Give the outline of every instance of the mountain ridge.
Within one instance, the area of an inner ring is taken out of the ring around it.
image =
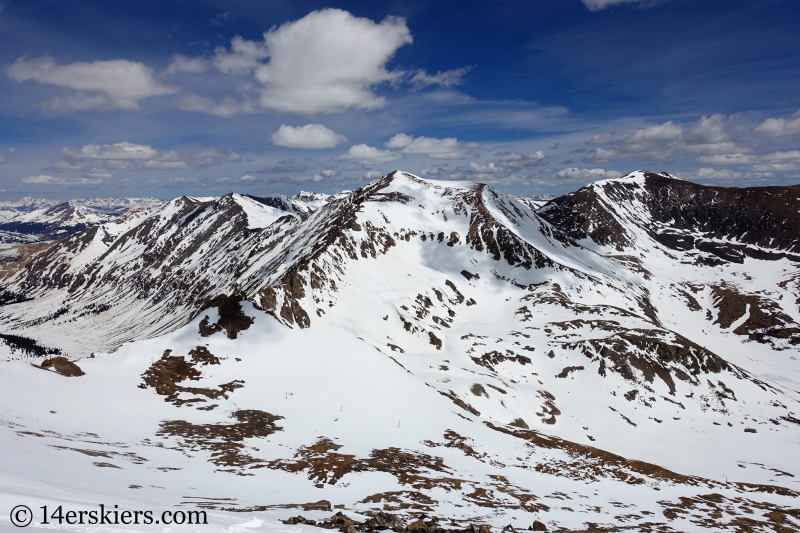
[[[726,258],[698,247],[679,249],[663,244],[662,232],[680,230],[696,239],[739,245],[741,234],[675,228],[650,214],[648,182],[684,187],[668,176],[643,172],[595,183],[536,209],[480,183],[431,181],[398,171],[304,212],[236,193],[213,199],[181,197],[155,210],[79,231],[40,254],[2,284],[9,303],[0,307],[3,333],[28,336],[73,358],[86,375],[73,378],[71,402],[83,406],[81,387],[114,389],[111,400],[141,404],[135,439],[109,425],[101,428],[146,458],[156,453],[148,443],[157,437],[167,448],[157,454],[187,454],[214,497],[233,497],[243,509],[257,510],[332,493],[354,512],[418,510],[449,517],[549,517],[550,523],[573,529],[589,522],[647,528],[651,515],[623,516],[613,502],[657,513],[676,531],[727,527],[757,504],[789,517],[798,497],[792,457],[800,438],[800,366],[795,356],[800,309],[797,302],[798,264],[790,257],[798,235],[767,243],[785,256]],[[254,478],[240,487],[279,482],[292,488],[261,503],[221,477],[233,473]],[[23,384],[33,379],[22,362],[39,359],[6,353],[7,364]],[[729,509],[719,516],[700,503],[711,489]],[[597,510],[562,501],[572,490],[597,503]],[[254,431],[250,416],[269,421],[269,432]],[[602,483],[613,496],[598,496],[593,483]],[[699,518],[682,517],[681,505],[690,506]],[[202,482],[189,475],[175,486]],[[247,442],[229,435],[253,431]],[[761,237],[753,236],[753,246],[766,249]],[[752,527],[771,528],[768,517]],[[735,484],[720,481],[736,471]],[[71,422],[70,431],[91,431]]]

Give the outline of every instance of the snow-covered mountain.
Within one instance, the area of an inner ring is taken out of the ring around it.
[[[22,243],[63,238],[72,233],[91,226],[107,222],[132,210],[151,209],[160,207],[165,202],[152,198],[127,198],[119,199],[109,198],[77,199],[64,202],[26,197],[16,202],[0,202],[0,241],[4,243]]]
[[[530,208],[535,210],[543,206],[548,202],[556,198],[552,195],[544,194],[539,195],[521,195],[515,196],[516,199]]]
[[[0,419],[3,448],[1,493],[12,495],[26,474],[60,464],[59,483],[75,501],[92,501],[93,489],[143,505],[196,505],[216,510],[219,524],[233,524],[232,512],[246,510],[273,524],[321,498],[340,505],[357,522],[381,510],[402,513],[408,521],[421,512],[458,523],[528,526],[536,519],[556,529],[586,529],[591,524],[642,531],[794,530],[800,526],[797,458],[800,442],[800,187],[729,189],[702,186],[645,171],[595,183],[538,207],[480,184],[424,180],[400,171],[346,194],[255,197],[232,194],[217,198],[182,198],[84,229],[36,254],[3,282],[0,315],[6,359],[0,377],[10,408]],[[83,375],[69,378],[28,365],[48,357],[66,373],[79,373],[56,355],[74,357]],[[36,497],[47,498],[55,482],[37,481]],[[98,468],[97,456],[122,469]],[[90,490],[68,479],[93,479]],[[331,514],[312,510],[301,514],[318,519]],[[36,395],[44,387],[60,394]]]

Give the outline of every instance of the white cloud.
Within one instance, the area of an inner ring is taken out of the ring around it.
[[[225,118],[242,114],[257,113],[260,109],[258,104],[246,99],[239,101],[230,97],[224,99],[220,102],[214,102],[212,99],[198,95],[189,93],[181,96],[178,101],[178,107],[186,111],[190,111],[201,112]]]
[[[800,170],[800,150],[790,150],[792,151],[775,152],[759,156],[753,155],[747,155],[739,153],[699,157],[695,160],[698,164],[719,165],[731,164],[734,165],[741,165],[746,164],[751,165],[752,170],[759,172],[783,172]],[[732,175],[736,173],[731,172],[731,177],[739,177]],[[717,177],[726,177],[722,175]]]
[[[621,177],[623,174],[617,171],[600,169],[579,169],[575,167],[564,169],[556,173],[556,178],[560,180],[581,181],[592,181],[606,179],[612,179]]]
[[[438,71],[436,74],[430,75],[424,70],[420,69],[412,72],[409,82],[413,87],[418,89],[434,85],[436,85],[447,88],[463,84],[463,77],[471,70],[471,67],[463,67],[445,71]]]
[[[373,171],[369,171],[364,174],[364,178],[371,180],[377,179],[382,177],[382,173],[381,172],[376,170],[371,170]]]
[[[90,159],[134,160],[147,159],[152,159],[160,153],[149,145],[140,145],[128,142],[121,142],[108,145],[89,144],[82,146],[79,150],[74,150],[66,147],[62,149],[62,153],[73,158]]]
[[[476,162],[470,162],[466,167],[458,167],[456,170],[463,173],[482,175],[493,175],[497,173],[503,173],[504,169],[495,165],[495,163],[491,162],[485,165],[482,165]]]
[[[83,177],[89,179],[93,180],[100,179],[100,180],[105,179],[109,179],[113,177],[113,173],[103,169],[93,168],[91,170],[83,174]]]
[[[393,151],[383,150],[363,144],[359,144],[353,146],[345,153],[335,157],[334,160],[345,161],[350,161],[362,164],[380,164],[390,162],[398,159],[402,156]]]
[[[84,177],[77,179],[71,179],[54,177],[49,175],[32,175],[21,180],[21,183],[28,184],[40,184],[63,185],[95,184],[103,183],[101,179],[93,179]]]
[[[57,171],[64,171],[62,172],[75,171],[86,170],[90,168],[91,164],[87,161],[58,160],[51,165],[51,169]]]
[[[789,162],[781,163],[775,162],[773,163],[764,163],[753,165],[752,169],[759,172],[783,172],[796,171],[800,170],[800,164]]]
[[[176,53],[165,71],[166,74],[185,73],[202,73],[207,71],[210,67],[210,61],[203,58],[190,58]]]
[[[321,124],[308,124],[304,126],[294,127],[284,124],[282,124],[276,132],[272,135],[271,140],[275,145],[292,148],[309,149],[319,149],[332,148],[343,142],[347,142],[347,137],[341,134],[337,133]]]
[[[33,175],[22,179],[21,182],[31,184],[40,184],[49,183],[53,182],[58,181],[55,177],[47,175]]]
[[[695,172],[693,177],[701,179],[735,179],[741,177],[743,173],[732,171],[728,169],[718,170],[710,168],[701,168]]]
[[[258,67],[263,65],[262,61],[271,55],[266,43],[246,40],[239,36],[235,36],[231,42],[231,51],[229,52],[222,47],[216,47],[214,58],[210,61],[216,69],[224,73],[234,75],[242,75],[249,74]]]
[[[386,71],[385,64],[401,46],[413,42],[404,18],[388,17],[378,24],[366,18],[358,18],[345,11],[337,9],[315,11],[296,21],[286,23],[265,33],[264,40],[270,59],[269,64],[259,66],[255,72],[256,79],[265,86],[259,103],[265,108],[308,113],[341,111],[351,107],[367,109],[381,108],[385,103],[384,98],[376,96],[371,89],[374,85],[397,80],[400,74]]]
[[[155,160],[165,162],[183,162],[191,166],[198,167],[207,167],[219,165],[228,162],[237,162],[241,161],[241,155],[230,150],[224,150],[213,147],[201,148],[193,147],[176,150],[162,152]]]
[[[102,164],[103,168],[111,170],[127,171],[136,170],[138,161],[121,160],[105,160]],[[74,163],[88,164],[88,161],[77,161]],[[55,167],[55,163],[53,166]]]
[[[604,163],[609,162],[613,159],[617,157],[617,153],[615,150],[598,148],[590,152],[584,159],[585,161],[595,163]]]
[[[22,56],[6,69],[6,74],[17,82],[30,81],[71,89],[79,92],[51,100],[45,106],[47,110],[58,113],[97,109],[101,110],[120,109],[138,109],[140,100],[145,98],[176,93],[179,89],[163,85],[153,78],[152,70],[141,63],[125,60],[82,62],[58,65],[52,57],[29,58]]]
[[[338,176],[341,172],[334,170],[331,169],[321,170],[321,175],[325,177],[334,177]]]
[[[720,154],[708,156],[703,156],[696,158],[695,163],[709,165],[729,165],[744,164],[752,162],[756,159],[756,157],[739,153],[733,154]]]
[[[468,143],[459,141],[455,138],[447,138],[441,139],[421,136],[416,138],[412,135],[407,135],[403,133],[398,133],[387,141],[384,146],[393,149],[400,149],[401,153],[408,154],[425,154],[427,157],[437,159],[461,159],[470,157],[474,155],[474,150],[480,145],[477,143]]]
[[[721,114],[715,114],[710,116],[702,116],[695,125],[691,128],[686,137],[687,144],[717,144],[730,142],[732,139],[732,133],[729,128],[729,123],[725,121],[725,116]]]
[[[495,182],[497,178],[505,175],[505,168],[498,166],[493,162],[482,164],[473,161],[466,165],[457,167],[453,170],[449,172],[449,177],[453,179],[458,179],[466,177],[472,180],[479,180],[485,182]],[[438,173],[444,174],[448,172],[444,169],[437,169],[443,172],[429,171],[422,175],[435,175]]]
[[[14,147],[9,147],[7,151],[10,153],[16,153],[17,151],[18,150]]]
[[[147,170],[184,170],[189,168],[189,165],[183,161],[166,161],[149,160],[142,162],[139,168]]]
[[[759,126],[754,129],[754,132],[761,135],[770,136],[779,136],[790,135],[800,133],[800,111],[797,111],[790,119],[778,118],[770,118],[763,121]]]
[[[0,154],[0,164],[6,163],[8,161],[8,157],[4,154]]]
[[[218,13],[214,18],[209,20],[210,24],[213,26],[223,26],[225,22],[232,18],[233,18],[231,12],[225,12],[223,13]]]
[[[664,160],[672,157],[679,139],[684,131],[683,125],[669,121],[662,124],[649,125],[632,133],[615,145],[614,149],[597,149],[591,152],[584,158],[584,162],[597,163],[605,163],[614,159],[627,158],[646,158],[654,160]]]
[[[190,58],[175,54],[165,73],[201,73],[211,68],[232,76],[252,76],[260,85],[243,87],[254,96],[240,102],[228,97],[220,104],[200,95],[183,95],[178,104],[183,110],[203,112],[225,117],[267,109],[311,114],[343,111],[350,108],[375,109],[385,106],[385,98],[374,93],[374,87],[386,83],[396,85],[404,81],[416,89],[432,86],[447,88],[462,84],[471,67],[463,67],[430,74],[423,69],[387,71],[386,64],[400,47],[413,42],[404,18],[388,16],[379,24],[367,18],[359,18],[344,10],[327,8],[310,13],[301,19],[285,23],[264,33],[263,40],[248,40],[236,35],[228,48],[218,47],[211,58]]]
[[[607,144],[613,141],[616,133],[610,131],[606,131],[595,135],[587,142],[590,144]]]
[[[143,145],[127,142],[121,142],[108,145],[88,144],[76,149],[65,147],[61,151],[68,159],[53,163],[52,168],[59,171],[85,170],[90,166],[89,161],[102,160],[104,169],[129,171],[144,170],[183,170],[193,167],[203,168],[229,162],[238,162],[242,159],[238,153],[213,147],[204,148],[192,147],[166,151],[160,151],[148,145]]]
[[[775,162],[783,162],[785,161],[800,162],[800,150],[791,150],[793,151],[781,152],[776,152],[762,156],[762,160],[766,161]]]
[[[742,156],[752,150],[747,146],[740,146],[737,142],[737,137],[735,119],[741,117],[716,114],[709,116],[703,116],[687,131],[683,125],[670,121],[661,124],[645,126],[617,142],[610,142],[608,147],[595,149],[587,154],[583,161],[590,163],[607,163],[614,160],[635,158],[662,161],[685,155],[696,156],[698,163],[707,165],[720,164],[736,164]],[[603,144],[611,139],[610,131],[592,137],[589,144]]]
[[[683,132],[683,126],[669,121],[659,125],[650,125],[642,129],[638,130],[623,140],[623,144],[627,144],[631,145],[656,141],[672,140],[681,136]]]
[[[543,151],[538,151],[527,156],[517,152],[508,152],[495,154],[500,156],[500,160],[497,164],[501,167],[515,170],[527,168],[531,168],[545,165],[547,162]]]
[[[682,150],[691,154],[727,154],[735,152],[750,151],[735,144],[735,137],[730,120],[726,120],[725,115],[719,114],[708,116],[702,116],[686,135]]]
[[[800,150],[794,150],[783,152],[776,152],[759,157],[759,163],[752,166],[752,170],[763,172],[783,172],[800,170]]]
[[[528,179],[524,176],[508,175],[509,171],[545,166],[548,162],[542,150],[526,156],[518,152],[499,152],[494,155],[499,156],[499,161],[483,164],[473,161],[466,165],[457,167],[452,170],[440,167],[435,169],[422,171],[424,176],[449,175],[453,178],[458,178],[465,175],[471,178],[491,182],[497,182],[510,183]]]
[[[167,72],[199,72],[210,66],[226,74],[238,76],[252,75],[261,84],[258,104],[259,108],[304,113],[339,112],[351,108],[374,109],[385,106],[385,99],[374,94],[372,90],[377,84],[397,82],[406,74],[402,71],[388,72],[384,66],[400,46],[413,42],[404,18],[388,17],[378,24],[367,18],[359,18],[341,9],[325,9],[312,12],[300,19],[275,27],[264,33],[262,41],[251,41],[238,36],[232,38],[230,50],[219,47],[211,59],[175,57]],[[181,100],[180,105],[184,110],[207,112],[221,116],[225,116],[254,111],[250,103],[238,104],[228,99],[221,105],[195,95]],[[454,84],[460,77],[457,69],[430,76],[421,74],[416,83]]]
[[[422,177],[435,177],[448,175],[454,172],[454,170],[449,168],[440,166],[432,169],[424,169],[420,172]]]
[[[590,11],[598,11],[614,5],[621,4],[635,3],[646,6],[649,5],[653,5],[658,2],[655,0],[582,0],[583,2]]]

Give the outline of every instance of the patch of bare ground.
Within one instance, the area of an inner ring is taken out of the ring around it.
[[[741,497],[729,497],[716,493],[688,497],[681,497],[676,501],[658,501],[663,508],[663,515],[670,521],[681,518],[689,521],[702,528],[717,531],[725,530],[745,533],[756,532],[792,533],[800,531],[800,509],[783,507],[767,502],[760,502]]]
[[[121,469],[122,468],[118,466],[110,463],[104,462],[94,462],[93,465],[97,467]]]
[[[305,511],[332,511],[332,505],[330,501],[326,500],[320,500],[316,502],[280,504],[268,505],[260,505],[245,507],[225,507],[213,501],[204,503],[210,508],[227,511],[238,512],[260,512],[277,509],[301,509]],[[219,498],[215,500],[226,500]],[[194,503],[192,502],[181,502],[184,503]]]
[[[177,505],[181,506],[188,505],[194,507],[209,509],[221,509],[221,506],[226,505],[237,505],[235,498],[220,498],[196,496],[183,496],[183,500]],[[225,510],[237,511],[242,509],[236,508],[230,508]]]
[[[51,242],[28,244],[22,244],[18,246],[16,251],[17,255],[14,262],[0,263],[0,279],[10,277],[22,270],[38,255],[46,251],[59,241],[49,241]]]
[[[257,410],[237,410],[230,415],[237,422],[229,424],[195,424],[181,420],[162,421],[156,435],[164,437],[176,437],[182,439],[182,444],[179,449],[188,449],[194,451],[203,450],[211,452],[210,462],[218,466],[221,470],[242,475],[252,475],[245,472],[247,468],[264,467],[264,461],[253,457],[244,452],[245,448],[244,439],[251,438],[263,438],[283,429],[275,423],[284,417]]]
[[[545,306],[558,306],[575,312],[576,315],[595,315],[602,318],[589,320],[579,319],[554,324],[564,324],[573,323],[579,326],[583,321],[593,329],[598,328],[620,329],[618,323],[610,319],[614,317],[643,319],[642,313],[655,324],[660,326],[651,304],[644,300],[637,300],[640,309],[638,313],[633,311],[610,305],[590,305],[573,302],[557,282],[539,285],[533,285],[529,287],[529,293],[521,298],[520,301],[527,302],[534,307]],[[517,314],[521,313],[530,316],[530,310],[525,306],[518,310]]]
[[[481,384],[473,384],[470,388],[471,393],[476,396],[484,396],[488,398],[488,394],[485,389]]]
[[[440,447],[455,448],[460,450],[467,456],[478,460],[482,462],[487,462],[489,456],[485,453],[479,453],[471,446],[472,439],[463,436],[452,430],[449,429],[444,432],[444,443],[438,443],[428,440],[422,442],[429,447]]]
[[[521,418],[517,418],[508,424],[512,426],[518,427],[524,429],[529,429],[529,427],[525,420]]]
[[[483,422],[491,429],[526,440],[536,447],[564,451],[570,458],[562,461],[552,460],[534,465],[533,470],[558,476],[589,481],[596,481],[603,478],[612,478],[633,485],[644,484],[648,479],[680,484],[714,486],[716,482],[693,476],[688,476],[676,473],[659,466],[641,461],[627,459],[607,451],[544,434],[534,430],[513,429],[503,426],[498,426],[490,422]]]
[[[651,272],[644,267],[640,258],[632,255],[620,254],[611,254],[604,256],[615,261],[626,267],[630,270],[641,274],[646,280],[650,280],[653,276]]]
[[[383,472],[391,474],[402,484],[418,489],[443,488],[447,490],[459,489],[465,480],[432,474],[437,473],[445,474],[450,471],[441,458],[421,453],[394,448],[374,449],[367,458],[358,458],[354,455],[338,453],[341,446],[324,437],[312,445],[301,447],[291,460],[274,460],[262,466],[296,473],[303,472],[321,489],[325,484],[334,485],[345,475],[352,472]]]
[[[59,356],[44,360],[40,365],[41,369],[50,370],[67,377],[77,377],[85,374],[80,368],[79,366],[65,357]]]
[[[626,458],[601,449],[546,435],[534,430],[520,430],[496,425],[487,421],[486,425],[494,430],[526,440],[533,446],[548,449],[561,450],[569,456],[569,460],[559,461],[550,460],[546,463],[533,466],[533,470],[558,476],[591,481],[596,481],[602,478],[611,478],[633,485],[644,484],[647,480],[665,482],[673,484],[712,488],[726,487],[726,485],[710,479],[680,474],[654,464]],[[775,485],[767,485],[737,482],[732,484],[739,492],[775,494],[792,497],[800,497],[800,493],[786,487]]]
[[[629,329],[604,338],[587,339],[560,343],[563,349],[578,350],[594,362],[599,362],[598,373],[605,378],[606,372],[615,372],[631,383],[644,384],[639,376],[644,376],[644,383],[652,383],[657,376],[668,386],[671,396],[676,392],[675,378],[693,385],[700,385],[700,376],[725,372],[737,378],[743,379],[747,378],[747,374],[709,350],[676,333],[658,329]]]
[[[531,363],[531,359],[526,356],[516,354],[513,350],[506,349],[504,353],[494,350],[483,354],[479,357],[472,356],[471,358],[474,363],[487,369],[496,373],[495,366],[503,362],[508,361],[517,363],[524,365]]]
[[[417,511],[427,511],[425,503],[418,508],[416,502],[401,501],[403,497],[415,497],[414,493],[398,492],[377,494],[375,499],[369,497],[361,503],[377,503],[387,501],[387,507],[377,512],[358,513],[365,514],[370,517],[363,521],[355,520],[341,511],[327,518],[319,520],[308,519],[300,515],[281,521],[288,525],[306,525],[326,529],[334,529],[344,533],[368,532],[386,530],[391,530],[398,533],[492,533],[491,526],[484,524],[475,524],[468,520],[439,517],[417,512],[402,514],[394,514],[386,511],[407,511],[413,509]],[[548,531],[547,526],[536,519],[526,530],[539,531]],[[621,531],[621,529],[596,528],[594,524],[589,524],[589,529],[579,530],[590,532]],[[516,529],[509,524],[501,530],[505,533],[513,533],[525,527]],[[565,529],[558,529],[564,533],[570,533]],[[647,529],[638,531],[652,531]]]
[[[165,401],[170,402],[177,406],[188,404],[205,403],[207,399],[228,398],[228,393],[244,386],[242,380],[235,380],[231,382],[218,385],[216,389],[183,386],[178,384],[186,380],[199,381],[203,375],[196,367],[200,365],[219,365],[221,361],[204,346],[199,346],[189,351],[190,359],[186,360],[185,356],[171,356],[171,350],[166,350],[160,359],[151,365],[149,369],[142,374],[143,383],[138,386],[143,389],[152,388],[160,395],[165,396]],[[193,395],[196,397],[186,399],[180,398],[181,394]]]
[[[788,291],[795,296],[795,302],[800,308],[800,273],[793,275],[782,281],[777,284],[782,289]],[[794,287],[790,289],[790,285],[793,285]]]
[[[448,398],[456,405],[468,412],[476,416],[480,416],[480,412],[469,404],[460,399],[457,394],[451,390],[447,393],[442,391],[438,391],[439,393]]]
[[[800,345],[800,326],[791,317],[784,313],[777,303],[764,297],[751,294],[743,294],[737,291],[735,287],[725,283],[717,285],[712,285],[711,289],[718,318],[714,322],[724,329],[728,329],[738,320],[747,315],[747,319],[733,330],[734,334],[746,336],[751,340],[766,344],[773,344],[777,340],[785,340],[792,345]]]
[[[429,336],[429,343],[434,346],[437,350],[441,350],[442,348],[442,341],[432,332],[428,332]]]
[[[126,452],[126,453],[111,451],[84,449],[55,445],[50,445],[54,448],[62,450],[67,450],[77,452],[92,457],[100,457],[108,459],[121,458],[129,461],[135,464],[142,464],[148,461],[148,460],[132,452]]]
[[[543,401],[540,412],[536,413],[537,415],[542,417],[542,422],[551,425],[555,424],[557,420],[556,417],[563,413],[556,407],[555,402],[556,398],[550,393],[544,390],[539,390],[537,393]]]
[[[570,367],[565,367],[560,373],[555,376],[557,378],[567,378],[573,372],[585,370],[583,366],[568,366]]]
[[[65,435],[55,431],[45,429],[36,431],[16,429],[15,433],[20,436],[30,436],[40,438],[50,438],[64,441],[85,443],[96,446],[103,446],[115,448],[128,448],[129,444],[122,442],[112,442],[100,440],[100,436],[94,433],[86,432],[80,432]],[[106,453],[113,456],[118,455],[126,457],[131,460],[138,460],[145,461],[147,460],[130,453],[120,453],[109,451],[97,453]],[[6,421],[0,420],[0,425],[5,425],[12,428],[20,428],[24,426]],[[76,448],[56,446],[58,448],[84,452]]]
[[[498,475],[491,475],[489,476],[493,481],[490,485],[496,492],[513,500],[510,502],[504,502],[502,506],[509,509],[521,509],[527,512],[546,512],[550,510],[549,506],[537,502],[539,499],[535,494],[512,483],[504,476]]]
[[[381,511],[397,511],[410,509],[430,512],[438,502],[430,497],[419,491],[393,491],[374,494],[363,499],[360,503],[367,504],[381,504]],[[384,522],[391,523],[391,519]]]

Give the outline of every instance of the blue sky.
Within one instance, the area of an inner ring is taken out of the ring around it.
[[[432,179],[483,181],[509,192],[524,194],[562,194],[592,181],[645,168],[704,183],[740,186],[800,183],[800,4],[794,0],[602,0],[323,2],[145,0],[122,2],[7,0],[0,4],[0,199],[45,197],[217,195],[232,191],[254,194],[308,190],[331,192],[356,187],[397,167]]]

